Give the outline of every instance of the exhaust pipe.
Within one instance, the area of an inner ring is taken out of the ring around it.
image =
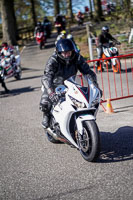
[[[50,128],[46,128],[48,129],[44,129],[56,140],[60,140],[59,139],[56,133],[54,133]]]
[[[45,131],[47,131],[49,135],[50,135],[56,140],[58,140],[64,143],[68,143],[69,142],[65,139],[58,137],[56,133],[55,133],[49,128],[45,129]]]

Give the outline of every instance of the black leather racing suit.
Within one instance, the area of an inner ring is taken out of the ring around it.
[[[90,69],[88,64],[87,64],[82,56],[77,53],[74,53],[73,58],[68,63],[63,59],[62,59],[58,56],[56,52],[49,58],[49,59],[45,67],[44,74],[41,80],[42,80],[42,84],[44,87],[44,91],[41,98],[40,104],[40,108],[44,113],[49,113],[52,104],[51,101],[49,99],[49,94],[54,91],[55,87],[56,87],[61,84],[63,84],[63,81],[67,79],[72,76],[77,74],[78,70],[83,74],[87,74],[88,76],[93,82],[96,86],[97,88],[98,86],[96,76],[96,74]],[[42,108],[43,106],[43,109],[41,109]]]

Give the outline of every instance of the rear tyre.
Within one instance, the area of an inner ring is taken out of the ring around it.
[[[100,152],[100,136],[98,128],[94,120],[90,121],[84,121],[83,124],[83,134],[79,140],[78,139],[79,149],[81,154],[83,158],[87,161],[92,162],[96,161],[99,156]]]

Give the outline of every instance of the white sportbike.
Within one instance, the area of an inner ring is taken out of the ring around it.
[[[20,80],[22,75],[22,72],[20,59],[20,55],[15,55],[17,56],[10,55],[12,56],[2,58],[0,61],[0,75],[3,79],[7,79],[8,78],[13,77],[17,80]],[[15,60],[13,63],[13,59]]]
[[[75,147],[79,150],[81,154],[84,159],[90,162],[94,161],[98,158],[100,151],[100,137],[99,130],[96,123],[96,116],[98,109],[101,97],[99,89],[95,87],[91,81],[86,76],[82,76],[82,79],[84,82],[81,82],[81,76],[73,76],[68,79],[64,81],[64,85],[58,86],[55,90],[59,97],[59,100],[57,104],[52,106],[51,112],[50,123],[50,127],[44,130],[47,136],[49,141],[53,143],[57,143],[60,141],[71,145]]]

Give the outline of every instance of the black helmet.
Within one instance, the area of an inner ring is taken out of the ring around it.
[[[73,42],[72,44],[71,40],[67,39],[62,39],[58,41],[56,45],[56,50],[58,53],[70,51],[73,51],[74,49]]]
[[[103,32],[109,32],[109,27],[107,26],[103,26],[102,29]]]
[[[70,39],[61,39],[57,41],[56,46],[56,51],[59,57],[64,60],[69,62],[69,61],[73,59],[75,55],[74,47],[73,44]],[[65,58],[62,54],[64,52],[72,52],[70,57]]]

